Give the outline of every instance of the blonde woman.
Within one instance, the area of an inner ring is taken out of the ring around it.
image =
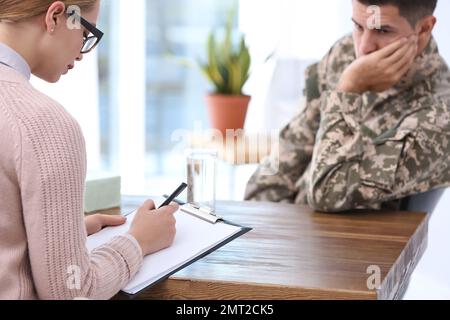
[[[147,201],[140,209],[128,233],[113,239],[107,244],[89,253],[86,248],[86,236],[95,232],[107,225],[117,225],[125,222],[125,218],[99,215],[84,219],[83,208],[83,196],[86,168],[86,157],[84,141],[79,125],[58,103],[34,89],[29,83],[30,73],[51,83],[57,81],[98,44],[103,34],[95,26],[99,13],[99,0],[72,0],[62,1],[40,0],[0,0],[0,299],[71,299],[80,297],[94,299],[108,299],[117,293],[136,273],[140,267],[144,256],[171,245],[175,234],[175,220],[173,215],[177,208],[175,204],[156,211],[152,201]]]

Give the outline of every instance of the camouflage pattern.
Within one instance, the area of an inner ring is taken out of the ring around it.
[[[352,209],[365,209],[398,208],[399,200],[409,196],[450,185],[450,73],[433,39],[423,54],[416,59],[412,68],[399,84],[382,93],[367,92],[361,95],[339,92],[335,91],[342,72],[356,59],[352,36],[347,36],[335,44],[323,60],[307,69],[305,90],[306,106],[281,132],[279,152],[265,159],[249,181],[246,192],[246,200],[281,202],[304,204],[321,211],[336,212]],[[265,175],[266,169],[279,163],[279,169],[276,175]]]

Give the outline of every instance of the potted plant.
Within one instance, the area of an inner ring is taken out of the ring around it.
[[[230,13],[226,26],[224,40],[218,41],[214,32],[211,32],[208,39],[207,50],[208,55],[206,63],[199,62],[201,68],[204,74],[213,85],[216,90],[206,96],[206,103],[212,127],[219,130],[225,135],[227,129],[237,130],[238,129],[243,129],[247,112],[251,97],[243,94],[243,88],[250,76],[250,71],[251,59],[248,47],[242,35],[237,46],[233,46],[233,33],[232,24],[234,15]]]

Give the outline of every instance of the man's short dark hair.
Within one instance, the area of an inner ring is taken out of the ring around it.
[[[422,18],[433,14],[436,8],[437,2],[439,0],[357,0],[361,3],[367,5],[377,5],[381,6],[386,5],[392,5],[399,8],[400,15],[406,18],[410,23],[414,27],[417,23]]]

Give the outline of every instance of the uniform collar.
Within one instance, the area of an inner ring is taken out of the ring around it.
[[[5,65],[15,70],[21,74],[27,79],[30,80],[31,75],[31,71],[29,66],[23,57],[14,50],[8,46],[0,42],[0,63]]]

